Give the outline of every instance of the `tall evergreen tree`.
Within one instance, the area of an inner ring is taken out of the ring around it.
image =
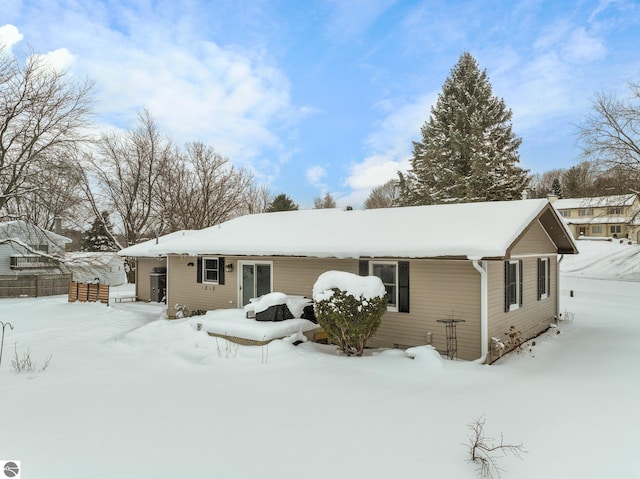
[[[561,182],[560,184],[560,179],[557,177],[553,180],[550,193],[558,197],[559,198],[563,198],[562,189]]]
[[[298,210],[298,206],[289,196],[284,193],[281,193],[274,198],[269,204],[266,211],[269,212],[285,211]]]
[[[107,230],[113,231],[113,226],[109,218],[109,213],[105,211],[101,213],[102,218],[97,218],[93,221],[91,229],[85,231],[81,239],[81,251],[99,252],[116,251],[119,249],[112,237]]]
[[[485,70],[481,71],[472,55],[464,52],[443,85],[442,90],[428,120],[421,129],[422,142],[414,142],[411,169],[404,175],[399,172],[399,205],[411,205],[519,199],[528,181],[527,172],[518,166],[519,156],[518,150],[521,140],[513,132],[511,126],[512,111],[506,108],[504,101],[494,96]]]

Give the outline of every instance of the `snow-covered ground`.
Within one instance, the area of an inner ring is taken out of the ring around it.
[[[239,347],[196,330],[194,319],[165,321],[161,306],[135,303],[97,304],[67,303],[65,297],[0,300],[0,321],[13,323],[14,330],[6,329],[4,354],[0,368],[0,460],[21,460],[23,478],[322,478],[475,477],[476,465],[467,462],[467,424],[483,415],[488,436],[524,445],[526,455],[498,459],[503,478],[640,478],[638,430],[640,426],[640,258],[637,246],[607,244],[609,249],[593,253],[605,243],[579,243],[583,255],[562,261],[561,309],[574,317],[542,336],[525,353],[512,355],[491,366],[439,359],[425,349],[411,359],[402,351],[379,351],[361,358],[338,356],[330,346],[275,341],[264,347]],[[45,372],[15,374],[11,366],[15,343],[20,356],[27,348],[38,365],[53,355]],[[127,294],[127,288],[115,288],[114,294]]]

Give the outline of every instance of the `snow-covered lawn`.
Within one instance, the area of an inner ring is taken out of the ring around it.
[[[476,465],[466,462],[467,424],[483,415],[488,436],[525,445],[526,455],[499,459],[503,478],[640,478],[639,444],[640,412],[640,282],[589,279],[599,267],[603,275],[614,267],[592,261],[581,269],[576,258],[561,284],[561,309],[574,318],[536,339],[531,349],[488,366],[436,358],[426,349],[413,360],[402,351],[382,351],[361,358],[338,356],[333,347],[307,343],[297,346],[280,340],[263,347],[239,347],[196,330],[194,319],[162,321],[162,307],[153,304],[117,303],[109,307],[99,304],[67,303],[64,297],[0,300],[0,321],[11,321],[15,330],[6,329],[4,354],[0,371],[0,460],[22,460],[22,478],[322,478],[361,477],[373,478],[424,477],[455,478],[475,477]],[[19,354],[30,348],[32,358],[39,364],[52,354],[50,366],[43,372],[16,375],[11,366],[15,343]],[[631,250],[628,260],[637,262],[627,276],[634,278],[640,267]],[[126,289],[116,289],[114,293],[127,295]]]

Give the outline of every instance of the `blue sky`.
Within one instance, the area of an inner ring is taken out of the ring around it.
[[[72,75],[95,80],[95,121],[98,128],[131,127],[140,109],[149,108],[163,130],[176,142],[203,141],[240,166],[248,167],[275,194],[285,192],[303,207],[311,207],[314,199],[329,191],[342,206],[360,207],[372,188],[396,176],[396,170],[407,169],[412,147],[447,76],[462,52],[469,51],[487,72],[496,96],[502,97],[513,112],[513,129],[522,139],[521,166],[535,172],[568,167],[580,161],[575,128],[590,110],[595,91],[627,95],[627,81],[640,82],[640,3],[629,0],[541,1],[349,0],[283,1],[239,0],[91,0],[2,0],[0,7],[0,40],[18,54],[29,47]]]

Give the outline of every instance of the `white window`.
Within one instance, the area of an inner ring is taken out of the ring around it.
[[[581,208],[579,211],[579,216],[592,216],[592,209],[590,208]]]
[[[591,229],[592,234],[602,234],[603,231],[602,226],[603,225],[593,225],[592,224]]]
[[[522,263],[518,260],[505,262],[505,311],[513,311],[519,309],[521,304],[522,270]]]
[[[380,278],[386,290],[388,303],[387,309],[390,311],[398,311],[398,263],[391,261],[372,261],[368,263],[370,269],[369,274]]]
[[[544,299],[550,297],[550,267],[549,258],[540,258],[538,261],[538,299]]]
[[[220,264],[219,258],[215,258],[205,257],[202,261],[202,281],[206,283],[213,283],[218,284],[219,280],[220,274],[219,268]]]
[[[560,215],[564,217],[568,217],[570,212],[568,211],[570,210],[562,209],[564,210],[559,210]]]
[[[616,234],[616,235],[621,233],[621,225],[611,225],[610,227],[610,231],[612,235]]]

